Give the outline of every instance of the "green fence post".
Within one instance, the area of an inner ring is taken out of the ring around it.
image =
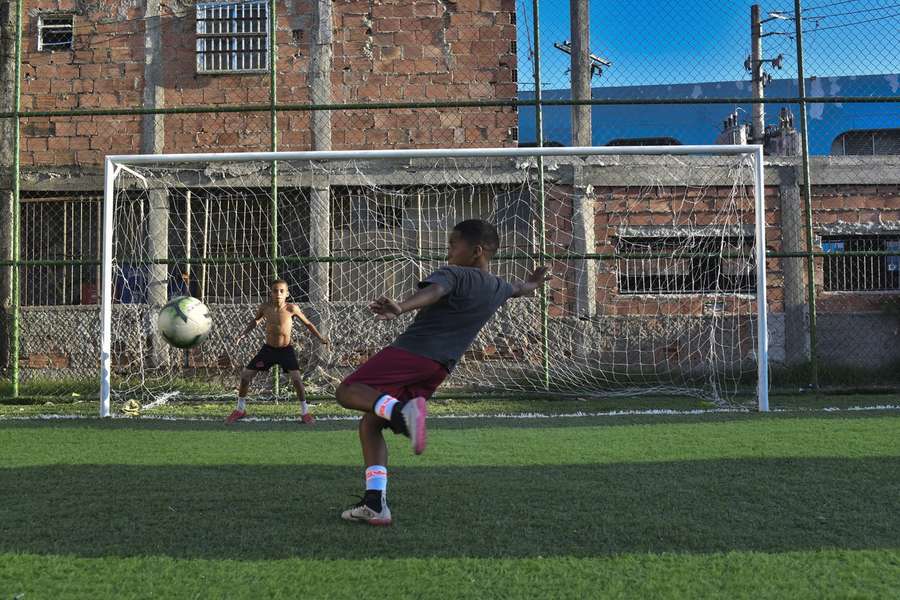
[[[803,195],[805,206],[806,231],[809,319],[811,382],[813,388],[817,389],[819,385],[817,350],[817,332],[814,250],[811,198],[810,164],[809,157],[807,104],[804,75],[803,30],[801,0],[794,0],[794,14],[798,72],[798,99],[800,110],[801,144],[802,149]]]

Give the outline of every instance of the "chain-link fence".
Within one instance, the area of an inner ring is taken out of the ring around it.
[[[757,143],[765,145],[772,386],[791,390],[818,386],[871,387],[896,384],[900,368],[900,257],[900,5],[892,0],[816,0],[591,2],[587,0],[319,1],[303,4],[286,1],[65,3],[54,0],[0,0],[0,396],[38,394],[24,383],[54,380],[54,370],[75,360],[60,332],[42,330],[45,313],[72,315],[65,336],[95,337],[97,324],[77,316],[97,305],[103,157],[107,154],[503,147],[534,145],[652,145]],[[621,279],[600,279],[620,292]],[[564,249],[591,254],[600,247]],[[85,378],[97,367],[85,361]]]

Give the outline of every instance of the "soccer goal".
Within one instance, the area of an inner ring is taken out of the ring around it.
[[[101,414],[107,416],[115,403],[135,399],[145,404],[177,399],[233,396],[237,374],[262,343],[261,334],[236,344],[234,338],[268,294],[272,279],[287,280],[291,298],[332,341],[322,348],[298,326],[293,338],[310,392],[329,396],[344,376],[394,338],[412,316],[392,322],[373,321],[366,306],[380,294],[400,299],[445,260],[448,234],[456,222],[474,217],[495,223],[502,241],[491,267],[499,276],[518,280],[540,263],[552,266],[552,280],[534,297],[510,300],[488,324],[440,391],[449,396],[557,395],[571,397],[658,395],[703,397],[720,404],[756,402],[760,410],[768,410],[765,227],[762,149],[758,146],[657,146],[111,156],[106,159],[102,273]],[[157,311],[170,297],[196,296],[210,308],[214,328],[204,344],[189,350],[174,350],[156,334]],[[256,377],[257,395],[279,398],[279,377]]]

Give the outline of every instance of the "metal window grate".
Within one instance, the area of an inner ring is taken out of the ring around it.
[[[101,194],[62,196],[40,194],[31,197],[25,192],[21,201],[21,237],[22,259],[27,260],[67,261],[100,259],[100,230],[102,203]],[[99,265],[73,263],[22,267],[21,302],[23,306],[45,306],[83,304],[93,304],[97,302],[100,277]]]
[[[900,235],[857,235],[855,236],[827,236],[822,238],[822,250],[835,256],[825,256],[824,267],[824,291],[900,291]],[[864,256],[841,256],[846,252],[887,252],[896,251],[898,255]]]
[[[70,14],[66,15],[40,15],[38,22],[38,51],[71,50],[74,45],[74,16]]]
[[[648,254],[649,258],[619,258],[618,263],[619,290],[621,294],[691,294],[712,292],[719,293],[753,293],[756,283],[755,259],[753,251],[752,238],[742,238],[738,236],[694,236],[689,238],[676,237],[658,238],[620,238],[616,246],[616,254],[633,255]]]
[[[840,156],[859,155],[865,156],[886,155],[900,155],[900,128],[893,129],[861,130],[847,131],[839,135],[832,144],[831,154]]]
[[[269,27],[268,4],[264,2],[210,3],[197,5],[196,23],[197,45],[197,69],[198,73],[254,72],[265,71],[269,64]]]

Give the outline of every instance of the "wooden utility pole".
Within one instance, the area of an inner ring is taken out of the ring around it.
[[[571,86],[572,100],[591,100],[591,74],[589,19],[589,0],[570,0],[571,55]],[[591,106],[586,104],[571,106],[572,124],[572,146],[592,146],[591,125]]]
[[[764,89],[762,45],[762,27],[760,15],[760,6],[756,4],[751,6],[751,54],[749,67],[751,72],[753,99],[760,100],[764,99]],[[760,102],[755,102],[752,109],[752,137],[754,141],[762,142],[765,131],[764,103]]]

